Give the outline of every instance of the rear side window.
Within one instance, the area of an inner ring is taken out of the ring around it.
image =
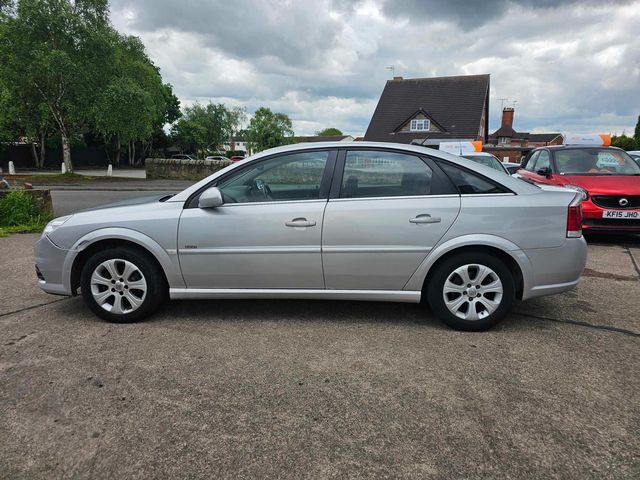
[[[428,195],[432,194],[433,172],[429,166],[419,158],[411,155],[383,151],[353,150],[347,151],[340,194],[340,198],[409,196]]]
[[[470,171],[448,163],[442,162],[437,163],[456,186],[461,194],[486,194],[509,193],[508,190],[494,182]]]

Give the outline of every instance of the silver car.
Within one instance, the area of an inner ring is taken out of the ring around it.
[[[268,150],[223,169],[175,195],[145,198],[99,208],[52,220],[34,247],[39,286],[46,292],[63,295],[81,294],[92,312],[111,322],[132,322],[150,315],[166,299],[229,299],[278,298],[415,302],[427,301],[435,315],[456,330],[484,330],[503,319],[515,301],[562,292],[575,287],[586,263],[586,245],[581,233],[580,195],[560,188],[543,189],[468,160],[424,147],[384,143],[358,142],[291,145]]]

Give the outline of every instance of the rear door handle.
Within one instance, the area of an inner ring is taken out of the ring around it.
[[[288,227],[311,227],[316,225],[316,221],[309,221],[305,218],[296,218],[292,220],[284,223]]]
[[[410,223],[419,224],[428,224],[437,223],[441,222],[441,217],[432,217],[431,215],[427,214],[420,214],[415,217],[410,219],[409,221]]]

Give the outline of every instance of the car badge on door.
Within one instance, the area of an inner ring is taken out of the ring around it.
[[[621,198],[619,201],[619,205],[622,207],[626,207],[629,203],[628,199],[624,198]]]

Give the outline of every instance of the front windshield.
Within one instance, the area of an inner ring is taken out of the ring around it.
[[[640,166],[626,153],[621,150],[602,148],[600,149],[568,149],[555,152],[555,158],[558,171],[561,175],[640,175]]]
[[[498,159],[492,156],[472,155],[465,155],[464,158],[466,158],[499,171],[503,173],[505,172],[505,170]]]

